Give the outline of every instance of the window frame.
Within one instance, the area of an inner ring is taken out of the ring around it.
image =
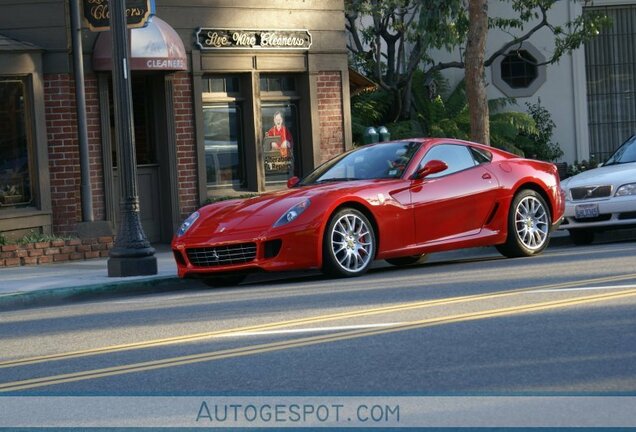
[[[435,149],[443,147],[450,147],[448,146],[463,148],[473,162],[473,166],[468,166],[462,169],[450,172],[448,169],[438,173],[429,175],[424,179],[437,179],[456,174],[472,169],[483,164],[477,161],[473,153],[474,149],[470,146],[457,143],[446,143],[442,142],[431,146],[422,157],[418,165],[417,171],[421,170],[428,161],[433,160],[441,160],[446,163],[447,162],[440,159],[435,158],[427,160],[427,156]]]
[[[26,142],[26,150],[27,154],[26,159],[28,183],[29,183],[29,200],[27,201],[0,205],[0,213],[5,214],[14,210],[28,209],[33,210],[39,208],[39,190],[38,186],[39,180],[37,176],[36,159],[36,154],[37,150],[35,141],[33,108],[34,110],[34,104],[32,95],[33,87],[33,83],[30,75],[20,75],[0,74],[0,82],[20,82],[22,87],[24,126],[24,131]]]
[[[547,66],[543,64],[546,60],[545,56],[530,42],[524,41],[523,43],[507,50],[505,54],[496,58],[490,67],[493,84],[505,95],[509,97],[529,97],[535,94],[543,85],[547,79]],[[502,63],[506,56],[516,51],[525,51],[537,60],[537,77],[526,87],[513,87],[502,78]]]
[[[303,172],[302,167],[302,149],[301,145],[302,139],[301,120],[300,115],[301,109],[300,105],[301,97],[298,90],[299,88],[298,75],[294,73],[260,73],[258,82],[260,97],[260,107],[278,103],[294,106],[295,116],[296,130],[292,131],[294,140],[292,149],[293,160],[292,175],[299,175]],[[262,82],[274,78],[291,79],[294,83],[294,90],[277,90],[271,91],[262,89]],[[282,186],[286,185],[286,181],[268,181],[265,172],[265,161],[263,154],[262,159],[259,158],[258,164],[263,168],[263,182],[266,191],[273,190],[278,190]],[[270,125],[263,123],[263,114],[262,107],[259,111],[261,130],[268,130]]]

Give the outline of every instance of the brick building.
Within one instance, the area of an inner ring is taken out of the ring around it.
[[[155,0],[154,14],[145,28],[130,29],[131,73],[138,179],[142,221],[147,237],[154,242],[167,242],[182,219],[198,206],[215,197],[256,193],[283,188],[291,175],[301,176],[351,145],[347,54],[342,0],[243,1],[193,0],[185,3],[175,0]],[[12,238],[33,230],[64,235],[102,232],[105,226],[116,231],[119,197],[111,71],[112,67],[110,32],[93,32],[84,21],[81,31],[83,57],[89,184],[92,215],[83,215],[82,175],[71,20],[74,0],[0,1],[0,233]],[[78,2],[103,6],[104,0]]]

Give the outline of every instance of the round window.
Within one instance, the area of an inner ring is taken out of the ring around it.
[[[508,97],[530,97],[541,87],[546,80],[546,71],[545,58],[541,52],[530,43],[526,41],[522,45],[508,51],[503,55],[498,57],[491,66],[492,80],[493,84]]]
[[[512,88],[527,88],[538,76],[537,60],[526,49],[507,53],[501,63],[501,78]]]

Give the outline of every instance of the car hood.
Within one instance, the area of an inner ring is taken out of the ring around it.
[[[317,204],[318,197],[322,198],[334,194],[340,195],[352,193],[368,185],[368,181],[352,181],[344,183],[332,183],[294,188],[262,195],[246,199],[224,201],[208,205],[199,210],[201,217],[191,231],[191,236],[208,236],[221,233],[262,232],[271,229],[275,222],[285,213],[294,206],[307,199],[312,200],[312,211]]]
[[[611,185],[618,187],[624,184],[632,182],[636,182],[636,162],[616,165],[604,166],[586,171],[567,179],[562,182],[562,187],[569,189],[576,187],[592,186]]]

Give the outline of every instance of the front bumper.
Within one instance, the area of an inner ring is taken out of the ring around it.
[[[304,269],[319,269],[322,264],[320,249],[321,244],[319,230],[312,226],[308,226],[282,230],[271,230],[267,233],[243,233],[239,236],[226,235],[213,237],[189,236],[173,239],[172,247],[176,262],[179,277],[198,276],[233,273],[244,273],[258,271],[284,271]],[[245,258],[238,259],[239,263],[232,263],[224,259],[228,251],[243,249],[243,245],[253,245],[256,251]],[[208,258],[203,263],[197,259],[195,250],[206,250]]]
[[[586,229],[616,227],[636,225],[636,196],[627,196],[625,197],[613,197],[609,199],[601,200],[567,201],[565,211],[564,220],[560,227],[563,229]],[[576,206],[584,204],[598,204],[599,216],[592,218],[576,218]]]

